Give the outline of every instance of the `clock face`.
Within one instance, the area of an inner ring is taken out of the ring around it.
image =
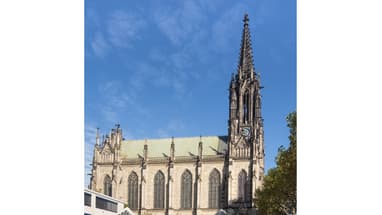
[[[250,132],[251,134],[250,129],[249,127],[243,127],[241,130],[242,135],[246,137],[250,136]]]

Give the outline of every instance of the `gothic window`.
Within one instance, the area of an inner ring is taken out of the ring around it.
[[[219,208],[220,187],[220,173],[215,169],[210,173],[209,180],[209,208]]]
[[[129,177],[128,180],[128,207],[130,207],[132,209],[137,209],[138,207],[138,177],[136,173],[134,172],[132,172]]]
[[[244,122],[247,123],[248,123],[249,113],[249,94],[247,90],[244,94],[243,101],[243,106]]]
[[[261,104],[260,96],[257,92],[256,97],[256,107],[255,114],[256,118],[260,118],[260,114]]]
[[[240,200],[244,202],[248,199],[246,199],[247,197],[246,193],[247,191],[247,173],[243,170],[239,173],[238,182],[238,200]]]
[[[155,176],[154,181],[154,208],[164,208],[164,204],[165,186],[165,179],[164,174],[160,171],[158,171]]]
[[[104,179],[104,193],[105,195],[112,196],[112,181],[109,175],[106,175]]]
[[[182,174],[181,181],[181,208],[187,209],[191,208],[192,204],[192,173],[191,175],[190,171],[187,170]]]

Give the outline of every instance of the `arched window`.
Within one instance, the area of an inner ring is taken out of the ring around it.
[[[209,180],[209,208],[219,208],[220,187],[220,173],[215,169],[210,173]]]
[[[242,120],[246,123],[248,123],[249,115],[249,93],[247,90],[244,94],[243,99],[243,112],[244,118],[243,116],[244,120]]]
[[[110,196],[112,196],[112,181],[110,177],[111,176],[106,175],[104,179],[104,194]]]
[[[132,209],[137,209],[138,207],[138,177],[136,173],[134,172],[133,172],[129,175],[128,182],[128,207],[130,207]]]
[[[182,174],[181,181],[181,208],[188,209],[192,207],[192,175],[189,170],[184,170],[186,171]]]
[[[246,202],[247,198],[246,191],[247,193],[247,174],[244,169],[239,173],[238,180],[238,200],[240,200],[244,202]]]
[[[160,171],[158,171],[155,176],[154,181],[154,208],[164,208],[164,204],[165,186],[165,179],[164,174]]]

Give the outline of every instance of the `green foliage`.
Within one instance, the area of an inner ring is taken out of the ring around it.
[[[264,177],[263,188],[256,191],[256,205],[261,215],[273,215],[296,214],[297,199],[296,192],[296,177],[297,143],[297,116],[296,112],[292,112],[287,117],[287,124],[290,129],[290,133],[289,137],[290,143],[288,148],[281,146],[278,150],[278,154],[276,158],[276,167],[268,170],[268,174]]]

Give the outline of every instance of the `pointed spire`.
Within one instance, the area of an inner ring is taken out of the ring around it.
[[[144,160],[147,160],[148,156],[148,150],[147,139],[145,138],[144,150],[143,154]]]
[[[230,88],[234,88],[235,86],[235,76],[233,72],[231,75]]]
[[[239,79],[244,79],[248,77],[253,77],[254,65],[253,61],[253,57],[252,55],[253,53],[251,45],[251,38],[249,28],[249,21],[248,14],[246,14],[245,13],[243,23],[244,21],[244,26],[242,36],[240,54],[238,69],[238,73]]]
[[[96,135],[96,146],[99,146],[99,128],[97,128]]]
[[[171,144],[170,149],[170,156],[171,160],[174,160],[175,156],[174,153],[175,155],[175,148],[174,141],[174,137],[172,136]]]
[[[200,139],[198,147],[198,155],[200,159],[202,158],[203,144],[202,140],[202,136],[200,134]]]

